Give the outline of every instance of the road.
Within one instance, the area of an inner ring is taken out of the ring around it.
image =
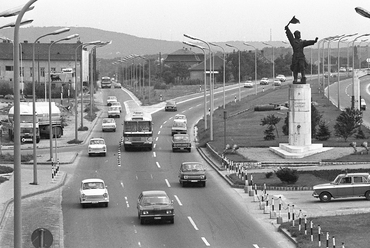
[[[208,182],[206,187],[187,187],[183,188],[179,185],[177,175],[180,163],[184,161],[197,161],[201,160],[195,149],[190,153],[173,153],[171,149],[171,120],[175,113],[161,111],[153,114],[155,148],[151,151],[122,151],[120,164],[117,155],[122,134],[122,125],[123,117],[116,119],[118,127],[116,133],[101,132],[101,118],[91,136],[103,137],[106,141],[109,150],[107,157],[88,157],[86,148],[82,151],[76,164],[65,168],[70,176],[64,188],[62,204],[65,247],[107,247],[135,247],[279,247],[278,241],[267,232],[246,210],[237,194],[221,179],[212,168],[207,167]],[[165,190],[174,201],[175,209],[175,224],[159,223],[141,225],[137,219],[136,202],[140,191],[152,189]],[[110,197],[110,204],[108,208],[100,207],[95,207],[84,209],[80,207],[78,199],[78,191],[81,179],[96,177],[104,179],[108,186]],[[203,113],[203,96],[190,101],[178,100],[178,112],[187,115],[189,124],[195,124],[201,117]],[[102,90],[104,99],[109,95],[116,95],[121,102],[129,100],[129,96],[122,91],[110,89]],[[227,102],[233,100],[238,93],[238,89],[227,92],[228,98]],[[223,99],[221,91],[215,96],[216,106],[222,105]],[[254,89],[242,89],[243,95],[254,93]]]

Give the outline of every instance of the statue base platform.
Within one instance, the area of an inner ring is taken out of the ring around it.
[[[269,149],[276,154],[284,158],[290,159],[291,158],[302,158],[313,155],[319,153],[325,152],[330,150],[334,148],[330,147],[325,147],[324,148],[322,144],[313,144],[305,146],[295,146],[284,143],[279,144],[279,147],[270,147]]]

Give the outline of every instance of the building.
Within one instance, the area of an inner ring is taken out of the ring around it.
[[[191,50],[186,48],[182,48],[172,53],[167,55],[166,59],[164,61],[164,65],[168,65],[169,66],[176,63],[184,63],[188,66],[190,67],[196,64],[197,64],[201,63],[204,59],[204,57],[203,53],[196,53]]]
[[[201,63],[193,65],[189,70],[190,72],[190,80],[199,80],[203,81],[204,79],[204,62],[201,62]],[[218,74],[218,70],[219,71],[222,69],[223,65],[223,59],[216,55],[214,57],[214,74]],[[209,59],[207,59],[206,62],[206,72],[208,78],[209,76],[210,70],[210,66]]]

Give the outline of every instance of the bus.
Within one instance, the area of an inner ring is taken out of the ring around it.
[[[124,149],[127,150],[131,148],[144,148],[152,150],[153,144],[153,128],[152,117],[150,113],[146,113],[141,111],[134,111],[134,112],[126,114],[124,121],[123,135],[124,141]]]
[[[109,77],[102,77],[101,82],[101,86],[102,90],[104,88],[111,88],[112,84],[111,78]]]

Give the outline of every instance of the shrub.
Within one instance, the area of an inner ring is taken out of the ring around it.
[[[285,182],[288,184],[292,184],[296,183],[299,177],[297,170],[292,169],[288,168],[281,168],[281,167],[276,171],[275,172],[276,176],[283,182]]]
[[[269,172],[265,173],[266,178],[270,178],[273,174],[273,172]]]

